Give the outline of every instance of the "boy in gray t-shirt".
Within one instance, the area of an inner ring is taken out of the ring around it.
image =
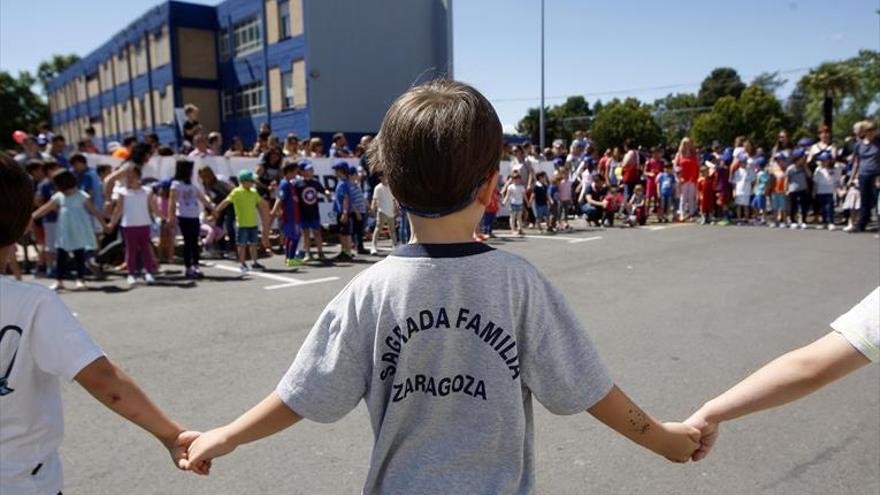
[[[659,423],[637,407],[612,382],[587,334],[562,296],[528,261],[471,240],[473,230],[493,196],[502,146],[501,125],[490,103],[475,88],[442,79],[409,90],[390,107],[371,152],[371,165],[384,174],[397,201],[408,211],[413,231],[413,241],[355,277],[325,308],[275,392],[234,422],[203,434],[189,450],[189,469],[207,475],[211,459],[229,453],[239,445],[273,434],[305,418],[324,423],[340,419],[364,399],[370,415],[375,441],[364,493],[471,493],[522,494],[535,492],[532,395],[554,414],[571,414],[587,411],[628,438],[674,461],[687,462],[699,444],[699,430],[677,423]]]

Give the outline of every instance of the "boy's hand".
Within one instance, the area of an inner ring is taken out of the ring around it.
[[[696,462],[701,460],[707,456],[713,447],[718,437],[720,422],[709,420],[702,407],[684,422],[684,423],[700,430],[701,434],[699,447],[692,456],[692,460]]]
[[[691,459],[691,458],[700,446],[701,434],[700,430],[683,423],[663,423],[662,426],[666,434],[660,453],[669,460],[678,463],[684,463]]]
[[[186,458],[183,462],[184,469],[190,470],[199,475],[208,475],[210,471],[211,461],[214,458],[223,456],[229,454],[237,447],[232,441],[225,427],[214,429],[202,434],[189,445]]]
[[[187,450],[193,441],[197,439],[201,434],[201,432],[184,430],[180,432],[176,437],[163,440],[162,442],[171,455],[172,461],[178,469],[186,469]]]

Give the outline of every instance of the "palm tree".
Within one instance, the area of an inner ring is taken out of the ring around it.
[[[825,63],[810,71],[804,78],[802,82],[805,89],[815,94],[822,94],[824,98],[823,106],[824,124],[831,128],[833,120],[834,98],[852,94],[858,90],[859,86],[858,74],[848,65],[841,63]]]

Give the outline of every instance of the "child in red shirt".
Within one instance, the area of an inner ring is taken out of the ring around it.
[[[659,198],[657,182],[657,178],[664,169],[663,150],[660,146],[655,146],[652,150],[652,157],[647,161],[644,172],[645,182],[645,204],[647,212],[652,208],[656,212],[658,208]]]
[[[715,186],[713,177],[709,175],[708,167],[702,166],[700,169],[700,176],[697,182],[697,186],[699,197],[699,204],[701,216],[700,224],[706,224],[711,223],[715,207]]]
[[[479,234],[474,235],[475,240],[484,241],[487,239],[496,237],[493,233],[493,226],[498,212],[500,208],[500,192],[497,187],[493,193],[491,201],[486,207],[479,227],[480,231]]]

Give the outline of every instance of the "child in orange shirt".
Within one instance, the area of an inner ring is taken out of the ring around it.
[[[713,215],[715,207],[715,186],[713,178],[709,174],[709,168],[705,165],[700,168],[700,176],[697,182],[697,188],[699,196],[699,204],[701,216],[700,224],[710,224],[713,220]]]

